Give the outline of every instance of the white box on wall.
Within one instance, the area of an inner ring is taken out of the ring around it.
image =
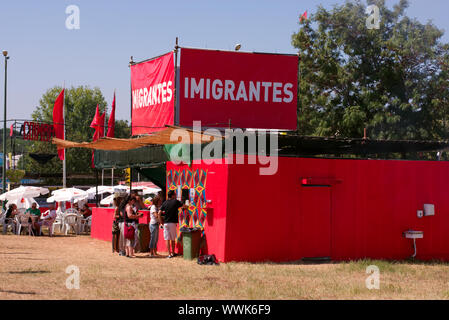
[[[435,209],[433,204],[424,204],[424,216],[434,216],[435,214]]]

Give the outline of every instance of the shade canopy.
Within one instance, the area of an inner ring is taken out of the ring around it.
[[[62,188],[64,189],[59,189],[52,192],[52,196],[47,199],[47,202],[70,202],[75,203],[82,200],[86,200],[88,198],[88,194],[86,191],[76,188]]]
[[[47,194],[50,192],[47,188],[36,187],[30,186],[21,186],[17,188],[12,190],[5,193],[0,196],[0,201],[6,201],[4,200],[13,201],[20,200],[24,198],[32,198]]]
[[[128,139],[123,139],[104,137],[92,142],[75,142],[61,139],[53,138],[52,143],[57,145],[58,150],[66,148],[86,148],[98,150],[110,150],[121,151],[135,149],[150,145],[162,145],[184,143],[193,144],[197,143],[200,144],[214,140],[222,139],[222,136],[210,134],[203,132],[199,132],[188,128],[174,127],[170,126],[165,129],[143,137]]]

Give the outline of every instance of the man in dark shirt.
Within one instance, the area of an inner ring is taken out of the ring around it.
[[[183,204],[178,200],[176,199],[176,195],[175,191],[171,190],[168,193],[168,199],[162,205],[160,209],[161,215],[163,217],[164,225],[164,238],[169,254],[167,258],[171,258],[175,256],[175,242],[177,235],[178,213],[179,208],[184,208]]]

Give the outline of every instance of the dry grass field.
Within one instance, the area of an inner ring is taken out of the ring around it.
[[[358,299],[449,299],[449,265],[436,263],[393,263],[382,261],[362,261],[346,263],[310,264],[293,263],[285,264],[263,263],[256,264],[246,263],[229,263],[216,266],[200,266],[194,261],[187,261],[180,257],[172,259],[146,257],[147,254],[138,254],[137,258],[131,259],[112,254],[109,243],[92,239],[88,236],[74,236],[38,237],[9,235],[0,235],[0,299],[163,299]],[[368,290],[365,285],[366,267],[373,264],[380,268],[380,290]],[[76,265],[80,271],[80,289],[67,289],[66,280],[68,276],[65,269],[70,265]]]

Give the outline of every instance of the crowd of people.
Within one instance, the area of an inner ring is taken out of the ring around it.
[[[25,214],[28,220],[27,222],[31,224],[32,231],[35,236],[41,236],[41,227],[44,225],[51,225],[56,218],[56,210],[54,205],[50,204],[48,212],[45,216],[42,216],[41,211],[37,207],[37,203],[33,202],[30,208],[26,209]],[[5,223],[8,223],[12,225],[13,232],[15,233],[17,229],[17,220],[15,219],[20,213],[18,209],[16,204],[10,204],[5,214]]]
[[[138,211],[145,208],[142,197],[136,192],[132,192],[130,195],[125,197],[119,194],[114,197],[114,221],[112,230],[113,234],[113,250],[121,256],[125,256],[131,258],[135,257],[134,252],[138,237],[137,230],[138,220],[143,214]],[[176,193],[172,190],[168,192],[168,199],[164,201],[163,193],[161,192],[153,198],[150,213],[149,232],[150,230],[149,257],[158,257],[157,246],[159,235],[159,229],[163,229],[163,235],[166,243],[168,254],[168,258],[172,258],[176,256],[175,249],[175,243],[177,235],[176,231],[178,220],[178,209],[184,205],[176,198]]]
[[[25,214],[28,218],[28,224],[30,222],[33,235],[37,236],[41,236],[41,228],[45,225],[50,226],[56,220],[57,214],[56,209],[54,204],[50,204],[48,208],[48,212],[42,214],[40,210],[37,207],[37,203],[33,202],[30,208],[26,209]],[[20,213],[15,203],[9,205],[6,211],[5,216],[5,223],[6,223],[12,226],[12,231],[15,233],[17,229],[17,220],[15,219]],[[87,203],[83,204],[80,209],[76,202],[73,207],[85,220],[92,215],[92,211]],[[4,232],[6,229],[4,226]]]
[[[116,193],[113,200],[114,207],[113,240],[113,251],[118,252],[120,256],[135,257],[135,250],[138,240],[138,232],[139,218],[143,216],[142,209],[148,209],[138,191],[134,190],[128,195],[127,193]],[[159,256],[157,249],[160,229],[163,229],[163,235],[166,245],[168,253],[168,258],[176,257],[175,246],[177,236],[178,210],[185,207],[176,197],[176,192],[170,189],[167,200],[164,200],[164,195],[161,190],[152,200],[149,209],[150,220],[148,226],[150,235],[149,248],[149,256],[154,257]],[[49,211],[43,214],[37,207],[35,202],[25,211],[28,221],[32,227],[33,234],[39,237],[43,225],[51,225],[56,219],[57,215],[54,203],[50,204]],[[17,229],[17,222],[15,217],[20,214],[16,204],[10,204],[5,215],[5,221],[11,221],[14,233]],[[88,204],[84,203],[79,206],[76,202],[73,206],[85,219],[92,215],[92,211]]]

